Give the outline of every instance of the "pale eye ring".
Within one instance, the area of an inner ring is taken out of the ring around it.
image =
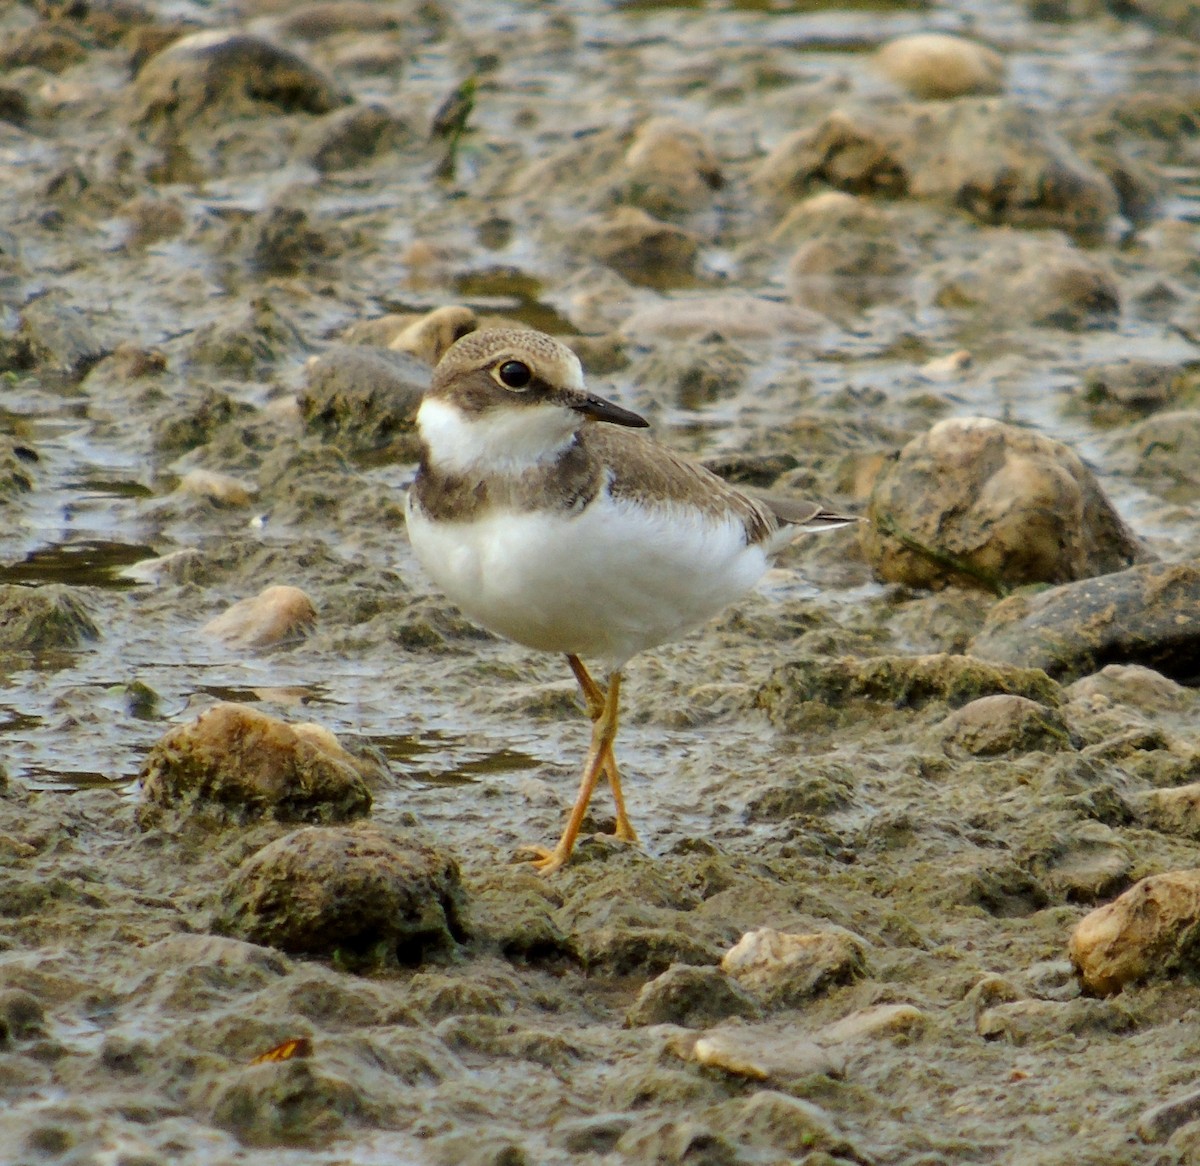
[[[521,391],[529,387],[533,379],[533,373],[529,366],[523,362],[516,360],[507,360],[497,368],[496,375],[501,384],[510,389],[517,391]]]

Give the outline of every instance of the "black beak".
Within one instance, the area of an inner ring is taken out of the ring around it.
[[[589,393],[580,395],[570,403],[572,408],[590,418],[595,420],[632,428],[645,428],[649,426],[649,422],[639,415],[598,396]]]

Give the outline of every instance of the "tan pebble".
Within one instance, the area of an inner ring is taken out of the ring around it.
[[[1004,91],[1005,61],[997,52],[966,38],[942,33],[919,33],[898,38],[883,46],[874,58],[880,71],[894,83],[919,99],[947,99],[967,95],[995,94]]]
[[[257,490],[238,479],[222,473],[200,469],[193,469],[184,474],[177,487],[180,492],[190,494],[216,502],[223,505],[242,506],[249,504]]]
[[[847,932],[837,931],[797,934],[763,928],[746,934],[722,957],[721,968],[745,987],[760,994],[768,1001],[790,1003],[818,994],[834,984],[847,982],[862,974],[865,964],[862,942]]]
[[[266,647],[303,636],[311,630],[316,620],[316,610],[310,598],[300,589],[283,584],[267,588],[256,596],[238,602],[204,626],[201,631],[232,646],[249,648]]]
[[[1156,974],[1170,973],[1193,964],[1196,957],[1197,923],[1200,918],[1200,869],[1165,872],[1141,880],[1114,901],[1097,909],[1082,919],[1069,939],[1068,953],[1087,990],[1103,995],[1121,991],[1125,986]]]
[[[762,1025],[731,1025],[727,1027],[707,1031],[692,1045],[692,1056],[700,1065],[721,1070],[731,1075],[757,1081],[790,1081],[816,1075],[839,1076],[842,1068],[831,1054],[814,1043],[798,1037],[790,1030],[782,1032],[772,1026]]]
[[[954,352],[930,360],[920,367],[919,372],[923,377],[933,380],[953,380],[972,367],[974,360],[973,355],[967,349],[961,349]]]
[[[826,1027],[815,1035],[820,1043],[844,1043],[859,1040],[909,1036],[920,1032],[926,1024],[926,1016],[920,1009],[908,1004],[882,1004],[857,1011]]]
[[[456,341],[476,329],[478,325],[476,314],[469,307],[458,305],[446,305],[421,316],[410,322],[388,342],[387,346],[394,350],[406,352],[419,358],[431,366],[436,365],[448,348]]]

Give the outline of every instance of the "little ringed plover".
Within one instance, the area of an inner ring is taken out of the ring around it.
[[[554,849],[533,848],[537,868],[549,874],[568,862],[598,778],[605,773],[614,794],[617,838],[634,842],[614,755],[622,667],[638,652],[682,636],[752,589],[773,555],[801,532],[835,528],[855,520],[808,502],[771,502],[750,497],[711,472],[635,431],[648,425],[642,417],[588,391],[575,353],[546,334],[516,329],[474,331],[451,345],[438,364],[416,417],[423,455],[407,500],[407,527],[416,557],[446,596],[489,631],[531,648],[566,654],[594,725],[575,806]],[[599,662],[608,677],[604,687],[592,679],[581,657]]]

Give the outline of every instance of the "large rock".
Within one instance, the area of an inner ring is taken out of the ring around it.
[[[1100,171],[1080,158],[1050,127],[1043,114],[998,98],[965,98],[954,102],[905,105],[884,109],[836,111],[817,126],[798,131],[780,143],[758,166],[752,178],[759,191],[776,200],[796,199],[823,185],[854,193],[934,199],[968,211],[984,222],[1099,232],[1118,209],[1118,197],[1111,183]]]
[[[1011,596],[995,607],[968,650],[983,660],[1039,668],[1059,679],[1072,680],[1111,664],[1139,664],[1187,684],[1200,680],[1200,561],[1175,564],[1149,564],[1031,594]]]
[[[214,931],[289,952],[333,956],[352,966],[416,965],[431,956],[450,952],[466,937],[465,898],[456,861],[449,854],[400,834],[366,824],[356,827],[309,827],[279,838],[250,857],[227,881],[214,925]]]
[[[197,719],[171,729],[151,750],[139,775],[145,800],[149,805],[184,813],[202,812],[217,819],[248,820],[267,817],[286,822],[339,822],[368,814],[372,800],[359,763],[338,746],[333,736],[315,726],[293,726],[247,706],[223,702],[206,711]],[[157,815],[143,811],[143,821],[149,825]]]
[[[880,578],[922,587],[983,586],[995,590],[1037,582],[1060,583],[1120,570],[1144,559],[1146,554],[1105,497],[1093,474],[1070,448],[1040,434],[986,418],[957,418],[943,421],[909,443],[878,475],[870,498],[867,524],[862,525],[862,546]]]

